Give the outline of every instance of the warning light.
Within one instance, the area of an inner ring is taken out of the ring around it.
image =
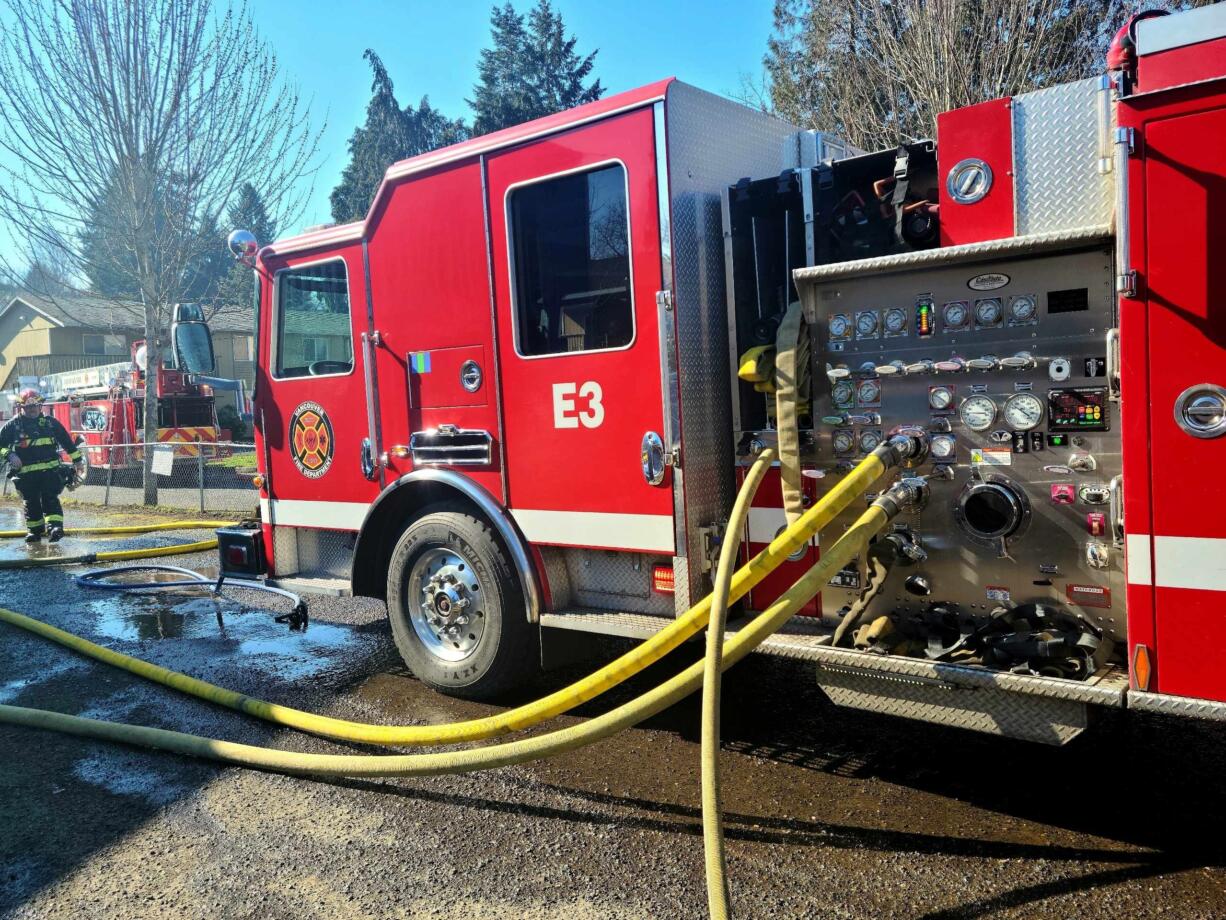
[[[928,299],[921,299],[916,301],[916,328],[917,336],[922,337],[930,336],[934,330],[934,303]]]
[[[653,590],[658,593],[667,594],[673,594],[675,591],[675,580],[674,571],[671,565],[657,565],[653,567]]]
[[[265,479],[262,475],[256,474],[252,479],[252,483],[258,490],[263,488],[265,483]]]

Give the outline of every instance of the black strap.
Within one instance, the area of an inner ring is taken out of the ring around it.
[[[815,264],[822,265],[831,262],[831,233],[832,213],[834,206],[834,169],[829,163],[822,163],[814,168],[812,177],[815,236]]]
[[[906,147],[900,146],[896,153],[894,172],[895,182],[891,199],[895,214],[894,233],[896,242],[901,245],[906,245],[906,241],[903,235],[903,223],[905,202],[909,187],[909,153]]]

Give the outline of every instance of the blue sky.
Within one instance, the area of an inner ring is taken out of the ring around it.
[[[313,96],[320,117],[326,110],[329,124],[321,142],[321,166],[307,210],[297,224],[301,226],[330,221],[328,196],[347,160],[345,145],[354,127],[361,122],[370,93],[370,71],[361,54],[368,47],[374,48],[386,64],[402,104],[428,94],[431,104],[452,116],[471,117],[465,101],[475,81],[478,53],[489,41],[490,0],[447,0],[443,2],[357,0],[341,3],[318,0],[251,0],[257,27],[277,51],[286,75],[297,81],[305,96]],[[743,76],[758,78],[771,26],[771,0],[623,0],[616,2],[553,0],[583,54],[598,48],[595,73],[610,92],[617,92],[672,75],[710,91],[728,95],[739,94]],[[525,12],[536,0],[516,0],[515,7]]]

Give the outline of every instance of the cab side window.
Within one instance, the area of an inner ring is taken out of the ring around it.
[[[517,351],[525,357],[627,347],[634,339],[634,328],[625,168],[618,163],[585,172],[568,174],[511,190],[508,206]]]
[[[353,347],[348,282],[345,261],[337,260],[283,270],[276,275],[276,296],[275,377],[282,378],[346,374],[353,370]]]

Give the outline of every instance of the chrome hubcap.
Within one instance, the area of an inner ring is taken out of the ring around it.
[[[432,654],[441,659],[454,662],[468,657],[479,644],[485,625],[485,616],[482,604],[484,593],[470,561],[461,554],[449,548],[438,547],[426,550],[414,563],[407,584],[407,598],[412,625],[420,640]]]

